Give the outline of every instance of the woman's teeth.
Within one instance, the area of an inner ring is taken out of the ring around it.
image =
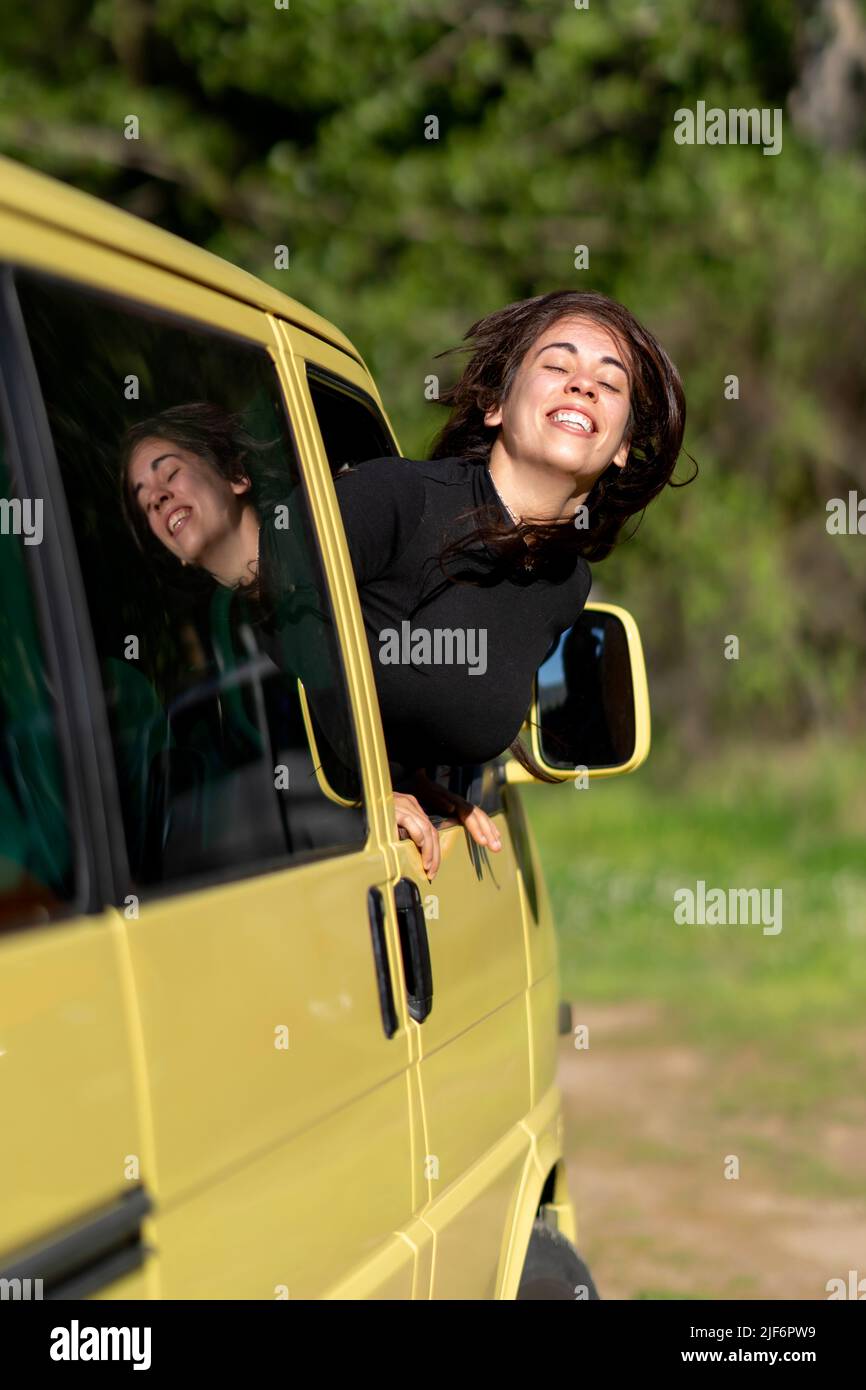
[[[568,411],[556,411],[550,417],[553,422],[572,424],[578,426],[587,433],[593,432],[594,427],[591,421],[587,416],[580,412]]]
[[[180,509],[173,514],[169,521],[169,529],[172,534],[176,531],[182,522],[186,520],[191,510],[189,507],[184,509]]]

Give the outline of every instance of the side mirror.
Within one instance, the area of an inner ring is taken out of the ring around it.
[[[562,781],[573,780],[585,770],[591,778],[632,772],[646,759],[650,746],[650,707],[642,646],[636,622],[626,610],[609,604],[590,603],[585,608],[573,626],[562,634],[556,649],[538,671],[527,723],[532,756],[543,769]],[[537,780],[511,757],[504,766],[507,783],[530,783]]]

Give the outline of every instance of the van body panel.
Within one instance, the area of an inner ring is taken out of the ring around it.
[[[0,941],[0,1111],[4,1118],[0,1163],[2,1218],[1,1267],[18,1247],[41,1242],[121,1195],[140,1157],[140,1128],[118,959],[108,920],[101,916],[28,929]]]
[[[10,222],[15,213],[35,237],[43,226],[60,232],[79,258],[87,245],[120,251],[129,259],[168,269],[182,278],[215,289],[236,300],[292,320],[310,332],[339,345],[346,352],[361,359],[347,337],[332,324],[297,301],[239,267],[167,231],[84,192],[6,158],[0,156],[0,207]],[[13,258],[32,260],[25,237],[15,244]],[[62,260],[54,267],[58,275],[66,270]],[[0,259],[10,258],[2,248]]]
[[[407,842],[393,841],[401,874],[414,880],[425,903],[434,983],[434,1004],[431,1015],[416,1027],[421,1051],[419,1071],[426,1130],[419,1138],[432,1203],[423,1218],[435,1233],[433,1295],[460,1274],[461,1249],[474,1248],[490,1288],[494,1286],[514,1221],[523,1179],[503,1188],[501,1146],[532,1104],[532,1046],[525,1057],[514,1045],[520,1031],[530,1038],[525,998],[530,960],[529,931],[542,938],[553,935],[549,914],[544,926],[528,922],[521,896],[519,864],[511,834],[511,821],[500,812],[497,819],[504,846],[497,856],[477,850],[459,826],[440,832],[442,859],[439,873],[431,885],[419,871],[417,851]],[[285,324],[300,382],[306,386],[306,366],[319,366],[368,394],[381,407],[373,380],[345,356]],[[366,640],[347,549],[341,544],[336,559],[356,614],[359,652],[367,657]],[[308,390],[304,413],[321,463],[328,467]],[[372,665],[362,658],[362,676],[376,717]],[[513,1177],[527,1159],[528,1140],[520,1133]],[[452,1176],[473,1169],[473,1179],[452,1189]],[[544,942],[539,944],[534,959],[545,965]],[[524,818],[522,830],[534,852]],[[545,1020],[555,1046],[556,1032]]]
[[[516,1294],[525,1248],[547,1175],[557,1168],[555,1212],[566,1235],[574,1225],[563,1172],[561,1104],[554,1080],[558,983],[555,934],[537,852],[514,787],[495,818],[504,845],[497,856],[479,850],[457,825],[442,832],[442,866],[431,886],[414,845],[397,837],[373,671],[336,496],[306,378],[308,362],[330,371],[371,397],[393,436],[378,390],[355,347],[333,325],[245,272],[129,215],[17,165],[0,159],[0,261],[29,266],[157,312],[243,338],[269,353],[285,400],[327,576],[356,725],[369,836],[361,849],[220,884],[171,890],[145,904],[137,918],[118,911],[0,939],[0,1017],[4,1018],[0,1103],[15,1120],[15,1142],[5,1150],[3,1191],[16,1195],[0,1226],[0,1257],[120,1190],[125,1159],[132,1154],[156,1206],[142,1224],[150,1255],[145,1265],[94,1296],[109,1298],[512,1298]],[[419,1024],[409,1017],[394,888],[401,877],[415,882],[424,903],[434,983],[433,1011]],[[397,1032],[384,1037],[367,914],[368,889],[382,892],[387,960],[397,1012]]]
[[[500,1297],[504,1254],[510,1243],[529,1153],[527,1133],[518,1124],[485,1154],[485,1158],[433,1203],[423,1219],[435,1233],[434,1269],[431,1295],[432,1299],[487,1300]],[[497,1236],[492,1261],[490,1233],[495,1229]]]
[[[178,1299],[320,1299],[328,1296],[349,1270],[355,1297],[412,1299],[416,1250],[393,1225],[406,1223],[408,1163],[399,1163],[409,1128],[404,1117],[401,1134],[394,1117],[407,1111],[406,1077],[398,1076],[356,1099],[285,1143],[260,1152],[253,1161],[206,1186],[199,1183],[185,1199],[161,1211],[159,1233],[163,1297]],[[358,1201],[358,1174],[364,1175],[364,1198]]]
[[[533,1101],[537,1102],[549,1093],[555,1082],[560,1042],[557,1026],[557,1013],[560,996],[560,984],[558,970],[553,970],[541,979],[534,982],[528,993],[530,1052],[532,1065]]]
[[[266,315],[242,301],[214,291],[174,270],[133,258],[119,250],[71,237],[68,231],[6,213],[0,203],[0,262],[19,266],[126,301],[138,301],[142,307],[169,317],[192,321],[257,342],[273,355],[272,337]]]
[[[526,1001],[526,966],[523,924],[507,821],[501,814],[495,818],[504,846],[497,856],[478,855],[465,830],[456,826],[441,833],[442,858],[439,872],[431,885],[417,872],[417,850],[404,841],[397,845],[404,876],[416,883],[424,903],[433,980],[433,1008],[419,1027],[421,1054],[419,1065],[426,1132],[425,1172],[430,1184],[430,1208],[423,1216],[437,1234],[434,1256],[434,1290],[465,1286],[467,1249],[487,1271],[485,1288],[493,1288],[500,1263],[504,1226],[528,1146],[525,1134],[514,1129],[531,1106]],[[472,1181],[462,1182],[462,1175],[472,1170]],[[503,1144],[510,1158],[503,1167]]]

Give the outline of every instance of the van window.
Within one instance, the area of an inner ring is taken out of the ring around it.
[[[321,436],[332,474],[370,458],[400,455],[390,430],[373,398],[343,379],[314,364],[308,364],[307,380]],[[493,814],[502,809],[501,784],[494,760],[485,765],[438,767],[429,774],[451,793],[456,793]],[[434,822],[442,818],[430,807],[426,807]]]
[[[386,423],[372,398],[340,378],[315,365],[307,365],[308,384],[325,450],[332,473],[367,459],[397,455],[398,451]]]
[[[11,480],[4,440],[0,435],[0,695],[0,929],[45,922],[68,911],[74,891],[72,846],[67,823],[65,786],[34,603],[29,582],[26,548],[40,542],[38,499],[23,498]]]
[[[19,271],[17,286],[53,438],[82,570],[113,740],[114,762],[133,887],[219,881],[357,847],[366,838],[355,730],[318,545],[273,362],[263,347],[44,276]],[[257,595],[219,581],[199,558],[185,564],[169,547],[160,522],[150,529],[141,503],[124,496],[121,462],[127,429],[145,421],[158,430],[159,490],[169,488],[160,508],[204,485],[207,497],[190,516],[220,538],[207,554],[243,553],[246,573],[258,558],[266,593]],[[245,500],[252,503],[253,544],[240,545],[237,515],[226,500],[227,471],[250,480]]]

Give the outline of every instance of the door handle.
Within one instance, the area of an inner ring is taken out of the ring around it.
[[[431,1012],[433,999],[433,984],[426,921],[420,891],[413,879],[401,878],[394,889],[409,1015],[418,1022],[422,1022]]]
[[[381,892],[377,887],[371,887],[368,891],[368,915],[370,924],[380,1006],[384,1031],[387,1038],[391,1038],[397,1032],[398,1022],[394,1000],[386,946],[384,905]]]
[[[78,1300],[87,1298],[140,1267],[150,1252],[143,1242],[141,1223],[153,1206],[144,1187],[137,1187],[119,1198],[109,1206],[61,1231],[47,1241],[19,1253],[0,1266],[0,1277],[6,1282],[36,1281],[39,1289],[38,1298],[61,1300]]]

